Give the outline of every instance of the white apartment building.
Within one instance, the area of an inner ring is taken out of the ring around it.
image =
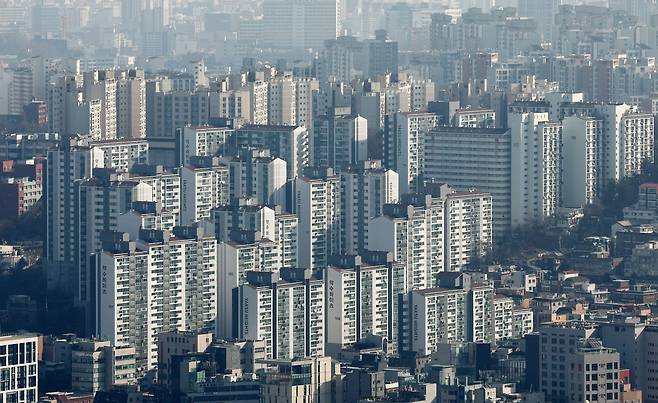
[[[181,183],[181,211],[180,216],[182,224],[192,224],[210,218],[212,209],[229,203],[229,171],[228,167],[220,163],[218,157],[192,157],[191,164],[180,169]]]
[[[475,342],[495,342],[495,312],[494,299],[495,293],[493,284],[474,284],[469,291],[467,304],[468,320],[468,341]]]
[[[146,85],[143,71],[135,70],[130,70],[116,73],[117,85],[116,100],[117,138],[142,138],[146,137]]]
[[[181,166],[190,165],[190,157],[195,156],[213,156],[225,154],[229,139],[234,129],[205,126],[206,127],[198,127],[186,126],[179,132],[177,140],[178,160]]]
[[[570,208],[578,208],[594,202],[605,182],[603,175],[603,146],[604,142],[603,133],[603,124],[601,120],[585,116],[568,116],[563,119],[563,154],[562,193],[562,206]]]
[[[77,243],[74,237],[77,232],[76,226],[78,210],[77,194],[74,187],[77,180],[92,178],[93,168],[111,168],[124,171],[136,164],[147,162],[148,147],[144,141],[118,141],[94,142],[88,137],[75,136],[60,143],[59,147],[49,150],[46,177],[47,186],[44,193],[46,205],[46,240],[44,249],[47,271],[47,282],[50,289],[66,290],[76,294],[79,289],[78,277]]]
[[[460,128],[439,126],[428,132],[424,140],[422,174],[423,178],[445,183],[458,192],[470,191],[474,189],[491,194],[492,202],[493,232],[498,235],[504,234],[509,229],[511,221],[511,132],[506,129],[472,128]]]
[[[269,149],[272,156],[280,158],[286,162],[287,166],[287,179],[293,179],[303,174],[303,169],[312,164],[312,151],[311,146],[312,140],[307,129],[303,127],[289,126],[251,125],[246,125],[234,132],[233,137],[232,145],[238,148],[248,148]]]
[[[366,160],[368,156],[367,142],[368,138],[368,127],[366,118],[356,115],[330,115],[326,116],[319,116],[314,119],[313,130],[313,166],[328,166],[338,172],[346,170],[348,166],[356,164]]]
[[[131,171],[130,181],[139,182],[142,186],[139,194],[145,194],[141,200],[157,202],[163,210],[176,215],[176,224],[180,224],[181,198],[181,179],[180,174],[164,170],[162,166],[154,165],[135,165]]]
[[[456,110],[453,117],[452,126],[460,127],[479,128],[495,128],[496,115],[494,110],[481,108],[466,108]]]
[[[473,192],[455,192],[445,195],[445,232],[444,236],[445,242],[445,271],[460,271],[470,263],[475,258],[483,257],[491,250],[493,243],[493,236],[492,197],[489,193]]]
[[[439,343],[462,342],[467,340],[467,291],[460,289],[427,288],[409,292],[409,322],[410,350],[415,351],[422,355],[429,355],[435,351]]]
[[[525,335],[534,332],[534,327],[533,310],[529,308],[513,308],[512,313],[513,317],[512,338],[516,339],[524,337]]]
[[[515,316],[513,311],[514,303],[512,298],[502,295],[494,295],[493,301],[494,309],[493,308],[494,316],[494,341],[497,342],[504,340],[513,338],[514,330],[514,320]]]
[[[340,253],[343,248],[341,244],[342,234],[341,221],[342,211],[340,178],[336,176],[331,168],[322,168],[310,167],[305,169],[304,176],[296,178],[296,207],[295,211],[299,219],[298,236],[298,262],[302,268],[319,269],[327,266],[329,256]]]
[[[298,267],[297,258],[298,219],[296,215],[283,212],[278,208],[271,208],[267,206],[256,204],[253,199],[242,199],[235,203],[214,209],[212,213],[211,232],[215,233],[216,239],[221,242],[229,242],[231,231],[256,231],[264,238],[276,242],[279,248],[281,263],[282,267]]]
[[[38,386],[38,381],[39,341],[37,336],[27,335],[6,335],[0,337],[0,371],[2,382],[0,382],[0,400],[4,402],[29,403],[35,402],[39,399]]]
[[[139,236],[139,229],[166,230],[171,232],[178,222],[178,218],[177,214],[169,211],[163,210],[160,203],[148,201],[132,201],[131,209],[124,213],[119,215],[116,219],[116,228],[118,228],[123,232],[127,232],[133,240]]]
[[[398,186],[399,182],[397,173],[389,169],[383,169],[379,160],[366,160],[359,166],[350,168],[340,173],[342,190],[343,221],[344,249],[347,254],[356,254],[368,247],[368,225],[371,219],[382,215],[384,204],[395,203],[399,200]]]
[[[430,130],[438,124],[439,119],[438,115],[427,113],[397,113],[387,118],[384,139],[384,166],[398,172],[400,184],[399,189],[402,194],[419,190],[419,183],[422,172],[422,163],[424,138]]]
[[[219,243],[218,252],[219,273],[218,277],[219,309],[217,321],[217,333],[219,337],[228,339],[237,337],[238,329],[234,328],[233,322],[235,303],[234,289],[246,283],[247,271],[260,271],[273,272],[283,268],[282,264],[279,245],[272,240],[263,237],[259,232],[248,230],[232,230],[227,241]]]
[[[230,198],[254,198],[257,204],[265,204],[275,206],[280,206],[285,210],[287,206],[286,199],[287,163],[283,159],[271,156],[270,151],[266,149],[241,150],[240,155],[220,159],[229,168],[229,188]]]
[[[82,90],[85,101],[100,100],[101,110],[101,139],[117,139],[117,81],[115,78],[114,71],[95,71],[83,74],[83,83]]]
[[[154,368],[158,360],[157,343],[159,333],[176,330],[208,329],[214,331],[217,312],[217,244],[214,238],[205,236],[202,229],[193,227],[176,227],[171,235],[168,231],[142,230],[137,241],[130,241],[126,233],[106,233],[107,238],[102,251],[96,254],[97,286],[97,306],[98,318],[96,334],[109,340],[115,345],[134,345],[138,375]]]
[[[508,123],[511,131],[512,139],[511,171],[512,185],[511,210],[512,226],[516,227],[540,221],[555,214],[560,204],[561,199],[562,145],[562,125],[549,122],[547,113],[511,113],[508,117]]]
[[[406,271],[403,265],[392,261],[390,253],[364,251],[363,255],[340,255],[332,258],[330,265],[325,272],[326,292],[326,328],[327,354],[339,356],[340,350],[351,346],[369,335],[377,335],[386,339],[393,352],[397,346],[398,335],[399,309],[398,294],[406,293]]]
[[[411,194],[402,196],[400,203],[384,205],[383,215],[370,221],[369,226],[369,233],[378,235],[368,237],[368,250],[384,250],[392,252],[394,260],[404,265],[407,269],[407,286],[409,290],[435,287],[437,274],[445,270],[444,241],[445,243],[444,204],[443,199],[422,195]]]
[[[113,168],[119,171],[127,172],[136,164],[147,164],[149,147],[148,142],[144,139],[123,139],[119,140],[99,141],[90,143],[92,157],[94,166],[100,167]]]
[[[283,77],[278,77],[268,82],[268,124],[273,125],[297,125],[297,83],[290,74]]]
[[[325,287],[324,280],[313,276],[311,271],[307,269],[284,268],[277,272],[247,272],[247,283],[239,287],[238,302],[238,314],[239,338],[258,340],[265,340],[265,355],[267,359],[291,359],[295,357],[323,356],[325,348]]]

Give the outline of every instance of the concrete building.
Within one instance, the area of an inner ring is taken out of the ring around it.
[[[261,396],[263,403],[274,403],[282,401],[294,403],[301,403],[311,401],[329,401],[334,400],[339,401],[343,400],[341,385],[340,365],[329,357],[309,357],[309,358],[289,360],[269,360],[265,362],[271,368],[265,371],[261,380]],[[303,374],[301,377],[295,374]]]
[[[502,235],[510,228],[511,220],[511,131],[504,129],[437,127],[427,133],[424,141],[422,175],[427,180],[433,180],[449,184],[454,189],[459,192],[469,191],[473,189],[491,194],[492,202],[493,231],[497,235]]]
[[[295,211],[299,219],[298,237],[298,260],[301,267],[313,269],[319,269],[327,266],[329,256],[341,253],[343,249],[341,219],[343,212],[341,200],[341,188],[340,179],[331,168],[321,167],[309,167],[304,170],[304,176],[297,178],[295,183],[296,191],[296,204]]]
[[[444,202],[441,198],[428,195],[409,194],[401,196],[401,201],[397,204],[389,204],[384,206],[383,215],[370,221],[369,226],[369,232],[379,236],[368,238],[368,250],[383,250],[392,251],[394,260],[404,265],[407,269],[407,286],[408,290],[430,288],[436,286],[438,272],[445,271],[445,254],[444,250],[445,236],[445,217]]]
[[[511,218],[512,228],[536,222],[540,222],[544,219],[552,216],[556,213],[561,201],[562,143],[562,125],[549,122],[547,113],[527,113],[517,114],[513,113],[508,116],[508,120],[512,138],[511,173],[512,182],[511,203]]]
[[[418,352],[423,355],[429,355],[435,351],[439,343],[461,342],[467,340],[467,291],[462,289],[427,288],[411,291],[409,295],[410,350]]]
[[[583,116],[570,116],[563,119],[563,163],[562,186],[562,206],[570,208],[578,208],[594,202],[605,182],[602,176],[603,172],[603,138],[602,134],[603,122],[594,118]]]
[[[76,181],[91,178],[94,168],[109,168],[124,172],[132,168],[137,164],[145,164],[148,160],[148,145],[145,140],[93,141],[88,137],[78,136],[61,141],[58,148],[49,150],[45,184],[46,238],[44,252],[48,274],[47,279],[48,288],[73,293],[81,302],[79,292],[78,251],[74,236],[77,232],[76,222],[78,213],[78,205],[76,201]]]
[[[135,357],[138,376],[154,368],[158,361],[157,340],[159,333],[177,330],[207,329],[213,332],[217,313],[217,245],[214,238],[205,236],[202,229],[191,227],[175,227],[173,235],[165,231],[141,230],[139,239],[130,241],[127,233],[107,232],[103,245],[103,250],[95,255],[96,275],[98,279],[96,306],[98,317],[96,333],[109,340],[116,345],[132,345],[135,349]],[[129,285],[139,283],[146,286],[137,288]],[[127,307],[136,304],[134,310]],[[176,297],[165,298],[165,295]]]
[[[351,165],[356,165],[368,159],[368,127],[366,119],[362,117],[348,114],[331,115],[315,117],[313,127],[313,166],[327,166],[339,173],[345,170]]]
[[[392,116],[388,116],[386,120],[384,138],[384,166],[398,173],[400,182],[399,189],[401,193],[417,192],[421,183],[424,138],[430,130],[439,124],[439,116],[431,113],[415,113],[397,113]]]
[[[25,403],[36,402],[38,399],[38,363],[40,354],[39,349],[40,344],[37,336],[25,335],[8,335],[6,336],[0,336],[0,371],[3,375],[4,379],[0,384],[0,397],[3,402],[13,401],[19,403]]]
[[[251,230],[233,230],[226,241],[219,244],[218,255],[219,272],[218,277],[219,313],[217,320],[217,333],[219,337],[227,339],[238,337],[239,330],[235,321],[236,298],[237,288],[247,283],[247,271],[275,272],[283,268],[279,244],[262,236],[259,232]]]
[[[184,355],[190,353],[201,353],[206,351],[213,341],[213,334],[209,332],[173,330],[159,333],[157,336],[157,380],[160,385],[169,385],[173,375],[173,359],[177,356]]]
[[[174,90],[172,80],[168,78],[160,78],[162,79],[146,82],[146,137],[150,139],[158,139],[175,140],[177,129],[182,128],[188,125],[197,126],[207,125],[210,117],[210,94],[208,90],[201,89],[188,91]]]
[[[283,159],[272,156],[268,149],[254,149],[246,150],[239,151],[239,155],[222,158],[221,160],[229,169],[229,193],[231,199],[240,198],[253,198],[257,204],[280,206],[284,211],[288,209],[286,184],[287,180],[287,163]]]
[[[487,342],[491,343],[495,342],[496,331],[495,312],[495,292],[493,284],[479,284],[475,283],[468,292],[467,307],[467,341],[484,343]],[[502,318],[501,325],[509,319]],[[511,311],[505,313],[511,316]]]
[[[452,126],[460,127],[479,128],[495,128],[496,116],[495,111],[491,109],[477,108],[466,108],[456,110],[452,118]]]
[[[445,252],[445,271],[460,271],[474,260],[483,257],[491,251],[493,243],[493,237],[492,198],[490,194],[478,192],[449,192],[444,196],[445,204],[445,222],[444,226]]]
[[[208,126],[204,127],[199,127],[185,126],[178,134],[177,144],[178,156],[178,162],[182,165],[188,165],[192,156],[213,156],[226,155],[229,138],[232,134],[233,130],[228,128],[212,127]]]
[[[230,192],[229,168],[225,165],[220,163],[220,159],[216,157],[191,157],[191,164],[180,169],[181,180],[181,210],[180,219],[182,224],[187,225],[193,224],[204,219],[209,219],[211,215],[211,210],[222,205],[228,204]]]
[[[513,319],[512,338],[516,339],[521,338],[528,334],[533,332],[534,328],[533,312],[532,309],[527,309],[513,308],[512,315],[513,313]]]
[[[391,253],[363,251],[362,255],[339,255],[331,258],[329,267],[325,270],[325,280],[327,288],[326,323],[326,338],[327,354],[338,357],[341,350],[352,346],[370,335],[381,336],[393,352],[397,346],[399,331],[398,327],[400,311],[398,296],[407,292],[406,271],[404,266],[393,261]]]
[[[515,316],[513,310],[514,303],[511,297],[500,295],[495,295],[493,300],[494,308],[494,324],[495,330],[494,341],[499,342],[504,340],[513,338],[514,330],[514,322]]]
[[[250,125],[246,125],[233,133],[231,145],[237,148],[249,148],[268,149],[273,157],[282,158],[287,164],[287,179],[293,179],[302,175],[304,168],[312,164],[312,150],[311,148],[312,140],[307,129],[303,127],[288,126]]]
[[[594,335],[596,327],[587,323],[570,322],[566,324],[545,325],[540,329],[539,352],[539,363],[540,367],[539,376],[540,387],[550,399],[560,399],[572,402],[585,400],[584,382],[594,381],[591,377],[592,370],[596,371],[598,379],[598,363],[596,368],[592,368],[591,362],[587,368],[583,354],[578,354],[578,345],[582,340],[586,340]],[[584,377],[570,377],[571,370],[575,374],[590,374],[590,379],[586,381]],[[579,361],[580,367],[570,368],[569,362]],[[575,382],[573,391],[570,385]],[[606,371],[605,364],[602,370]],[[602,381],[606,378],[604,373]]]
[[[114,346],[108,341],[86,340],[77,340],[71,347],[71,375],[72,389],[77,392],[88,393],[94,393],[101,390],[107,390],[118,385],[130,385],[136,383],[135,350],[132,346]]]
[[[116,114],[117,126],[116,130],[118,138],[146,138],[146,84],[143,71],[139,70],[129,70],[116,73],[116,77],[117,82],[116,97]]]
[[[359,166],[353,166],[340,173],[342,190],[341,188],[343,213],[342,224],[344,236],[343,244],[346,254],[358,254],[368,246],[368,225],[371,219],[382,215],[384,204],[396,203],[399,198],[398,185],[398,174],[391,170],[382,168],[380,160],[369,160],[364,162]]]
[[[296,357],[323,356],[325,349],[325,287],[324,280],[313,276],[309,269],[282,268],[279,272],[259,272],[251,271],[247,273],[247,283],[239,287],[236,317],[238,322],[239,338],[266,341],[266,359],[289,360]]]

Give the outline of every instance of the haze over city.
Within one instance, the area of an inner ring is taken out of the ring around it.
[[[658,403],[658,174],[655,121],[658,113],[658,1],[651,0],[0,0],[0,403],[166,403],[170,402],[307,403],[395,402],[460,403]]]

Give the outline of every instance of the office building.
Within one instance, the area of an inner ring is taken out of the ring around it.
[[[342,400],[340,364],[329,357],[308,357],[303,359],[299,358],[288,360],[268,360],[263,363],[268,366],[260,381],[261,398],[263,403],[274,403],[282,401],[292,402],[315,401],[330,401],[334,399],[338,401]]]
[[[130,346],[113,346],[109,341],[93,340],[75,340],[71,346],[71,373],[72,389],[77,392],[84,393],[95,393],[101,390],[110,390],[113,386],[135,384],[137,381],[135,373],[135,349]]]
[[[205,352],[211,344],[213,340],[213,334],[209,332],[197,331],[191,331],[173,330],[164,332],[157,334],[157,376],[158,384],[171,387],[172,380],[179,375],[174,373],[174,361],[176,357],[188,354],[201,353]]]

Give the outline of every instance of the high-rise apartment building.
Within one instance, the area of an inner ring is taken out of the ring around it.
[[[417,352],[422,355],[428,355],[435,351],[439,343],[467,341],[467,291],[462,289],[426,288],[411,291],[408,296],[409,316],[409,334],[408,349]]]
[[[222,162],[228,167],[230,182],[229,190],[231,199],[236,198],[254,198],[257,204],[264,204],[274,206],[280,206],[285,210],[287,206],[286,186],[287,180],[287,163],[282,159],[271,156],[270,151],[266,149],[253,149],[249,150],[241,150],[237,156],[222,158]]]
[[[116,73],[117,86],[116,95],[116,112],[117,126],[116,130],[118,138],[142,138],[146,137],[146,82],[144,76],[144,72],[140,70],[129,70]]]
[[[398,295],[407,292],[406,267],[392,260],[392,255],[387,252],[378,252],[364,251],[359,255],[338,255],[331,258],[329,266],[325,272],[325,280],[327,288],[326,327],[327,353],[332,355],[340,353],[340,350],[351,346],[369,335],[376,335],[387,339],[393,351],[397,347],[399,315],[400,313]]]
[[[512,139],[511,172],[511,216],[512,228],[540,221],[555,214],[561,202],[562,142],[562,124],[549,122],[548,113],[511,113],[508,117],[508,122],[511,132]]]
[[[274,241],[263,237],[259,232],[251,230],[234,230],[230,232],[227,240],[219,244],[218,260],[219,264],[218,291],[220,304],[217,321],[217,334],[223,338],[233,338],[238,337],[238,328],[234,319],[236,306],[236,289],[247,282],[247,272],[254,271],[275,272],[282,268],[282,264],[279,245]]]
[[[562,206],[572,208],[578,208],[594,202],[604,183],[602,165],[604,140],[602,135],[603,121],[594,118],[585,116],[568,116],[563,119],[563,163],[562,186]]]
[[[321,167],[309,167],[304,170],[304,175],[296,179],[295,187],[296,195],[296,206],[295,211],[299,219],[298,237],[298,260],[301,267],[313,269],[319,269],[327,266],[329,256],[341,253],[343,246],[341,245],[342,233],[341,221],[342,211],[340,179],[331,168]]]
[[[229,170],[227,166],[220,163],[219,157],[195,157],[190,158],[190,165],[180,168],[181,182],[181,223],[187,225],[195,223],[204,219],[209,219],[211,215],[211,210],[222,205],[228,204],[229,200]]]
[[[287,179],[293,179],[302,175],[304,168],[312,164],[312,140],[307,129],[303,127],[289,126],[251,125],[246,125],[233,133],[232,138],[231,145],[236,148],[249,148],[268,149],[273,157],[280,158],[286,162],[287,166]]]
[[[256,340],[266,340],[266,359],[291,359],[295,357],[323,356],[325,348],[325,280],[313,276],[310,269],[283,268],[278,272],[256,272],[252,271],[247,273],[247,283],[239,287],[237,308],[239,337]]]
[[[400,193],[406,193],[418,191],[421,185],[422,165],[424,138],[430,130],[439,124],[439,116],[431,113],[404,113],[400,112],[386,118],[384,138],[384,166],[398,173],[400,184]]]
[[[448,193],[444,196],[445,204],[445,225],[444,229],[445,249],[445,271],[460,271],[469,265],[473,259],[477,259],[486,255],[490,252],[493,244],[492,196],[488,193],[478,192],[456,192]]]
[[[351,165],[356,165],[368,158],[368,128],[366,119],[362,117],[348,114],[332,114],[325,116],[315,116],[313,127],[313,165],[318,166],[328,166],[338,172],[344,171]]]
[[[190,158],[193,156],[214,156],[226,154],[228,146],[229,138],[233,133],[233,129],[207,126],[199,127],[186,126],[179,131],[177,141],[178,163],[183,166],[190,164]]]
[[[393,252],[393,260],[404,265],[407,269],[407,286],[408,290],[430,288],[436,285],[437,276],[439,272],[445,271],[444,240],[445,233],[444,214],[444,201],[439,197],[434,197],[430,195],[404,194],[398,204],[386,204],[383,209],[383,215],[370,221],[369,226],[369,233],[378,235],[368,237],[368,250],[385,250]]]
[[[208,90],[202,89],[187,91],[173,89],[172,79],[167,78],[146,82],[146,136],[150,139],[167,139],[174,140],[176,136],[176,130],[188,125],[197,126],[207,125],[210,115],[210,94]]]
[[[343,217],[342,222],[344,238],[343,243],[346,254],[357,254],[366,249],[368,245],[368,224],[370,220],[382,215],[384,204],[396,203],[399,198],[398,185],[398,174],[391,170],[382,168],[380,160],[368,160],[357,166],[353,166],[340,173]]]
[[[214,331],[217,312],[217,244],[214,238],[204,235],[202,228],[188,227],[176,227],[173,232],[153,230],[141,230],[138,240],[129,240],[127,233],[107,232],[103,244],[103,250],[95,255],[97,283],[96,298],[98,317],[96,333],[117,345],[134,345],[136,363],[139,375],[155,367],[158,358],[157,347],[158,333],[176,330],[206,329]]]
[[[61,291],[75,293],[79,290],[78,275],[77,244],[74,237],[78,230],[76,225],[77,221],[78,207],[76,185],[76,180],[91,179],[94,168],[107,168],[125,172],[138,164],[145,164],[148,160],[148,145],[145,140],[101,141],[93,141],[88,137],[76,137],[62,140],[58,147],[48,151],[48,162],[46,168],[45,188],[46,216],[46,231],[44,251],[47,270],[47,281],[49,289],[57,289]]]
[[[511,221],[511,132],[506,129],[468,128],[444,127],[440,126],[428,132],[424,142],[422,175],[424,179],[447,183],[458,192],[469,191],[473,189],[491,194],[492,202],[493,231],[498,235],[502,235],[510,228]]]

